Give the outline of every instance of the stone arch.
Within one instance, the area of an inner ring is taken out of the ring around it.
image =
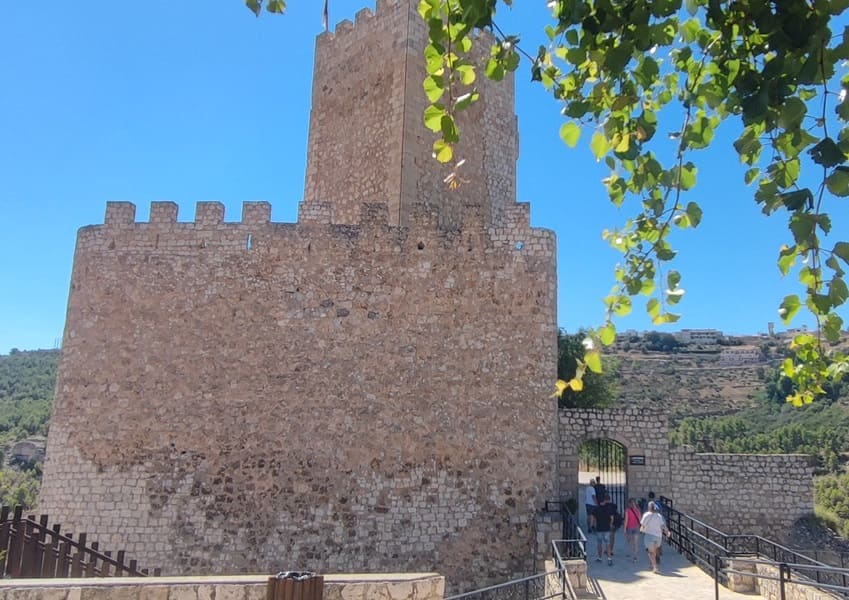
[[[581,445],[592,439],[608,439],[624,446],[626,452],[625,463],[625,478],[627,482],[629,495],[635,497],[646,497],[649,491],[659,494],[669,493],[671,485],[670,458],[667,417],[662,413],[646,409],[632,408],[611,409],[560,409],[558,413],[559,424],[558,472],[557,488],[561,499],[575,498],[579,505],[583,504],[584,499],[578,496],[579,486],[578,474],[579,464],[579,450]]]

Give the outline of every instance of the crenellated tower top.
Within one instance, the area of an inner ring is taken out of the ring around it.
[[[341,21],[332,33],[324,33],[317,38],[303,213],[329,212],[331,223],[357,224],[362,203],[387,203],[391,225],[406,225],[414,203],[438,207],[443,226],[461,226],[470,210],[490,224],[500,225],[508,206],[515,202],[515,165],[518,154],[517,125],[514,109],[513,79],[495,84],[480,76],[477,83],[483,92],[481,101],[459,118],[462,140],[457,153],[466,160],[460,172],[465,182],[458,190],[449,191],[444,181],[451,168],[440,164],[431,156],[434,136],[422,123],[427,100],[422,89],[425,72],[423,53],[428,33],[411,0],[378,0],[375,11],[365,9],[356,14],[355,22]]]

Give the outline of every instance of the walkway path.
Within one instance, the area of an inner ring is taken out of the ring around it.
[[[587,548],[588,556],[588,576],[599,597],[608,600],[715,600],[714,580],[696,566],[677,553],[671,546],[664,544],[663,556],[660,567],[662,572],[656,574],[651,571],[649,560],[641,544],[637,563],[625,558],[625,546],[624,535],[620,530],[616,536],[613,566],[608,566],[606,559],[601,562],[596,562],[597,551],[594,535],[590,535]],[[720,585],[720,600],[746,599],[752,600],[754,596],[731,592]]]

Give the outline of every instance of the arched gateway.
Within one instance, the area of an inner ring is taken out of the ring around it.
[[[619,409],[560,409],[559,414],[560,440],[558,472],[558,489],[561,498],[575,498],[579,506],[583,505],[584,499],[581,493],[591,477],[600,475],[612,498],[620,509],[624,507],[627,497],[646,497],[649,491],[661,494],[669,493],[671,486],[670,457],[667,419],[664,414],[646,409],[623,408]]]

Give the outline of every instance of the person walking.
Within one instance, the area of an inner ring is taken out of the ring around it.
[[[588,533],[592,533],[594,531],[596,502],[595,485],[595,479],[591,478],[585,489],[585,504],[587,519],[587,523]]]
[[[624,516],[625,528],[626,550],[626,559],[629,555],[636,564],[638,554],[639,538],[639,533],[641,516],[637,501],[631,497],[628,501]]]
[[[601,562],[604,552],[607,556],[608,565],[613,565],[612,552],[610,541],[610,536],[613,528],[614,516],[613,506],[608,501],[608,495],[601,496],[600,503],[596,508],[595,515],[595,526],[597,546],[597,555],[596,562]]]
[[[662,543],[663,536],[669,533],[664,520],[661,514],[656,509],[655,502],[649,502],[646,513],[641,517],[640,524],[640,529],[644,534],[644,542],[649,558],[653,572],[659,573],[659,569],[657,561],[657,553]]]

